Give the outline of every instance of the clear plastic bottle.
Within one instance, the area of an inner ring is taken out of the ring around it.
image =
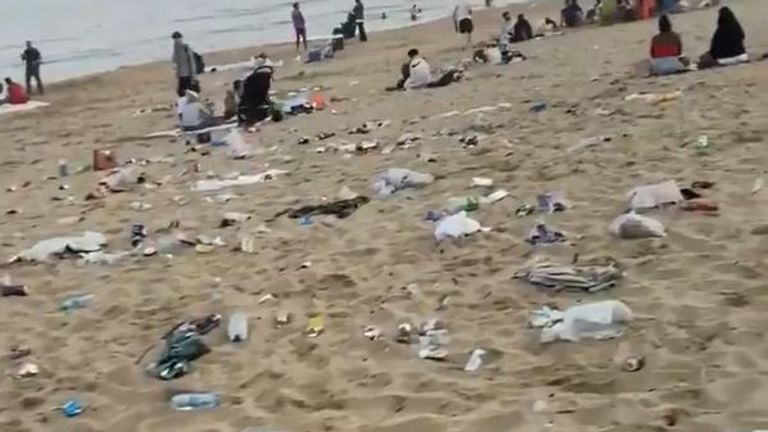
[[[185,393],[172,396],[170,403],[172,408],[178,411],[191,411],[217,408],[221,402],[221,398],[219,395],[212,393]]]
[[[79,295],[70,297],[61,302],[60,309],[63,311],[68,312],[79,309],[83,309],[91,305],[96,296],[92,294],[88,294],[84,295]]]
[[[247,316],[241,312],[236,312],[231,315],[228,323],[227,332],[230,341],[235,342],[242,342],[246,340],[248,336],[248,323]]]

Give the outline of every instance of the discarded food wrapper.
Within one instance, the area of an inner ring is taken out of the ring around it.
[[[569,203],[565,200],[564,195],[560,192],[548,192],[550,193],[541,194],[537,196],[538,211],[542,213],[549,214],[563,212],[570,207]]]
[[[251,219],[251,215],[243,213],[235,212],[228,212],[223,215],[220,225],[221,228],[226,227],[233,226]]]
[[[494,183],[493,179],[485,177],[472,177],[471,187],[492,187]]]
[[[35,376],[39,374],[39,369],[37,365],[33,363],[27,362],[20,366],[14,375],[18,379],[27,378]]]
[[[317,314],[318,315],[311,316],[309,320],[305,331],[308,337],[318,337],[324,330],[325,323],[325,319],[323,315]]]
[[[235,312],[230,317],[227,328],[227,334],[231,342],[236,342],[236,343],[245,341],[248,337],[248,320],[246,315],[241,312]]]
[[[525,241],[532,245],[547,245],[566,242],[566,237],[564,233],[555,229],[552,229],[546,226],[545,222],[541,222],[531,229]]]
[[[653,104],[657,104],[670,101],[673,101],[681,98],[683,94],[682,90],[677,90],[679,91],[664,93],[634,93],[625,97],[625,101],[642,100],[648,103]]]
[[[436,329],[432,330],[428,330],[418,337],[418,354],[420,358],[441,361],[447,357],[448,353],[444,347],[449,343],[450,339],[447,329]]]
[[[291,316],[290,312],[284,311],[278,311],[275,315],[275,323],[276,327],[281,327],[289,324],[290,322]]]
[[[675,181],[671,180],[661,183],[636,187],[630,191],[627,195],[629,202],[629,208],[633,210],[640,210],[653,208],[669,204],[676,204],[685,200],[680,190]]]
[[[376,340],[380,338],[382,334],[381,330],[378,327],[374,326],[367,326],[363,331],[363,336],[371,340]]]
[[[413,326],[409,323],[400,323],[397,328],[397,336],[396,340],[398,343],[411,344],[413,337]]]
[[[355,192],[351,190],[348,186],[343,186],[337,195],[337,197],[341,200],[351,200],[358,197],[360,195]]]
[[[617,338],[623,334],[625,324],[632,320],[632,313],[628,306],[622,302],[614,300],[605,301],[574,306],[562,312],[548,308],[543,308],[535,312],[530,322],[532,326],[542,328],[541,335],[541,343],[547,343],[562,340],[574,342],[585,339],[596,339],[601,340]]]
[[[764,187],[764,180],[761,176],[760,178],[756,179],[751,190],[752,195],[756,194],[761,191]]]
[[[686,211],[713,212],[717,212],[719,209],[719,205],[715,202],[711,200],[702,198],[697,198],[682,202],[680,205],[680,209]]]
[[[215,250],[215,246],[214,246],[210,244],[199,244],[195,246],[195,251],[200,254],[207,254],[212,252]]]
[[[276,298],[272,293],[268,293],[261,297],[258,301],[259,304],[262,304],[269,301],[276,300]]]
[[[642,215],[631,212],[619,216],[609,225],[609,231],[614,235],[620,238],[627,239],[637,239],[659,237],[666,237],[666,230],[663,224],[655,219]]]
[[[466,364],[464,368],[464,372],[475,372],[480,368],[483,363],[483,358],[486,354],[486,351],[478,348],[472,351]]]
[[[78,416],[83,413],[85,408],[83,404],[79,400],[75,399],[70,399],[56,409],[60,409],[65,417],[74,417]]]
[[[408,169],[396,168],[392,168],[374,177],[373,188],[380,195],[390,195],[400,190],[408,188],[416,188],[425,186],[430,184],[434,181],[434,177],[430,174],[413,171]]]

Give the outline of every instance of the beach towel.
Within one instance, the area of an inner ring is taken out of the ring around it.
[[[6,104],[0,105],[0,115],[8,114],[17,112],[21,112],[33,110],[40,108],[49,106],[50,104],[46,102],[38,101],[30,101],[26,103],[14,105],[15,104]]]

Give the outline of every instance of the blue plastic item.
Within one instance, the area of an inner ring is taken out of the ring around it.
[[[71,399],[66,402],[60,407],[62,412],[65,416],[70,418],[75,417],[81,414],[84,410],[83,404],[79,400],[75,399]]]

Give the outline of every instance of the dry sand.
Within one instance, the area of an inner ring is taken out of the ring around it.
[[[2,254],[9,257],[44,237],[93,230],[107,234],[111,251],[128,249],[130,224],[143,221],[151,232],[178,218],[185,233],[220,235],[233,246],[244,233],[256,236],[256,254],[248,255],[224,247],[204,256],[191,251],[172,257],[129,257],[114,267],[78,266],[72,260],[51,265],[15,265],[4,270],[14,279],[30,285],[31,296],[0,299],[1,348],[27,344],[42,373],[22,381],[10,377],[14,364],[4,359],[0,404],[0,431],[233,432],[256,426],[287,431],[340,431],[411,432],[532,430],[581,431],[666,431],[665,417],[677,416],[676,431],[744,431],[768,427],[768,347],[766,337],[768,237],[749,234],[753,225],[767,222],[768,192],[749,194],[755,179],[766,174],[768,62],[656,79],[627,78],[626,69],[645,55],[656,23],[649,21],[604,28],[590,28],[518,46],[530,59],[523,64],[472,67],[467,82],[442,89],[392,94],[381,90],[394,81],[405,50],[416,45],[435,66],[460,60],[459,40],[446,21],[372,36],[369,45],[353,44],[332,62],[304,67],[294,64],[290,47],[270,47],[269,53],[289,63],[276,74],[275,88],[285,90],[324,85],[329,96],[353,98],[323,112],[271,124],[245,138],[261,150],[249,161],[229,161],[221,148],[206,156],[185,152],[183,141],[128,139],[175,126],[170,113],[131,117],[135,109],[172,102],[173,78],[167,64],[141,66],[51,86],[48,109],[0,118],[3,210],[18,208],[22,213],[2,216]],[[251,317],[252,338],[242,345],[230,345],[221,329],[206,338],[214,351],[194,363],[191,374],[168,384],[146,377],[133,360],[179,320],[211,312],[228,313],[241,309]],[[668,238],[622,242],[608,236],[607,225],[622,210],[624,194],[635,185],[667,179],[716,181],[710,195],[723,207],[717,217],[667,210],[652,213],[669,227]],[[537,346],[525,320],[541,304],[567,305],[608,298],[624,300],[640,316],[621,339]],[[568,261],[575,252],[586,258],[613,256],[628,273],[617,288],[597,294],[548,294],[510,277],[535,253]],[[95,148],[112,148],[121,159],[167,156],[173,160],[143,167],[149,179],[159,179],[199,161],[203,172],[178,176],[158,189],[132,191],[81,204],[98,177],[92,172],[70,176],[65,182],[42,180],[56,173],[59,158],[83,165]],[[272,231],[259,234],[257,228],[283,208],[333,199],[343,185],[368,195],[373,174],[389,167],[408,167],[438,176],[430,187],[372,201],[347,219],[315,218],[311,227],[283,217],[266,224]],[[476,193],[467,186],[473,176],[490,176],[512,196],[473,214],[493,231],[436,247],[424,212],[442,208],[449,197]],[[549,190],[562,190],[576,206],[547,220],[571,234],[571,245],[532,250],[523,240],[536,217],[515,218],[515,208]],[[453,338],[445,364],[419,359],[410,348],[393,342],[394,327],[403,320],[418,322],[434,317],[445,320]],[[242,196],[226,204],[213,204],[188,188],[206,173],[256,172],[268,167],[290,171],[268,183],[235,189]],[[297,139],[335,130],[337,142],[376,138],[386,147],[404,132],[423,133],[425,140],[411,148],[346,157],[341,153],[315,154],[316,143],[300,146]],[[476,121],[476,114],[432,120],[431,115],[500,103],[512,105],[485,115],[496,127],[475,149],[463,150],[456,136],[432,137],[440,129],[465,130]],[[751,53],[768,52],[768,1],[744,0],[731,3],[746,30]],[[691,58],[703,52],[714,28],[715,10],[673,17]],[[199,413],[174,413],[165,399],[168,390],[214,391],[225,397],[221,408]],[[612,360],[621,342],[635,344],[647,357],[647,366],[636,374],[618,370]],[[623,99],[632,92],[669,92],[683,88],[683,99],[659,106]],[[478,346],[501,354],[473,375],[461,371],[468,353]],[[60,300],[73,293],[95,293],[94,305],[67,315],[57,311]],[[73,395],[89,405],[87,413],[69,420],[50,409]],[[367,137],[345,135],[343,127],[386,118],[393,123]],[[325,313],[326,331],[314,340],[302,335],[308,314]],[[217,229],[223,211],[252,212],[254,218],[238,227]],[[614,141],[570,154],[565,150],[584,137],[615,134]],[[231,74],[205,76],[206,95],[219,99]],[[498,11],[484,11],[478,19],[481,37],[496,32]],[[261,49],[208,55],[209,63],[238,60]],[[292,311],[294,321],[276,330],[271,321],[279,310]],[[378,324],[386,335],[376,342],[362,338],[362,328]],[[702,154],[690,144],[705,133],[712,147]],[[81,214],[85,220],[67,227],[57,219]],[[549,109],[536,115],[528,110],[536,101],[546,101]],[[128,206],[138,200],[155,206],[139,213]],[[410,299],[401,290],[417,283],[418,293]],[[451,298],[444,310],[434,311],[445,294]],[[50,199],[72,194],[75,205]],[[11,193],[4,187],[31,182],[29,186]],[[438,162],[427,163],[419,155],[435,153]],[[173,202],[178,195],[190,200],[184,207]],[[278,300],[257,303],[268,292]],[[543,10],[524,8],[533,17]]]

